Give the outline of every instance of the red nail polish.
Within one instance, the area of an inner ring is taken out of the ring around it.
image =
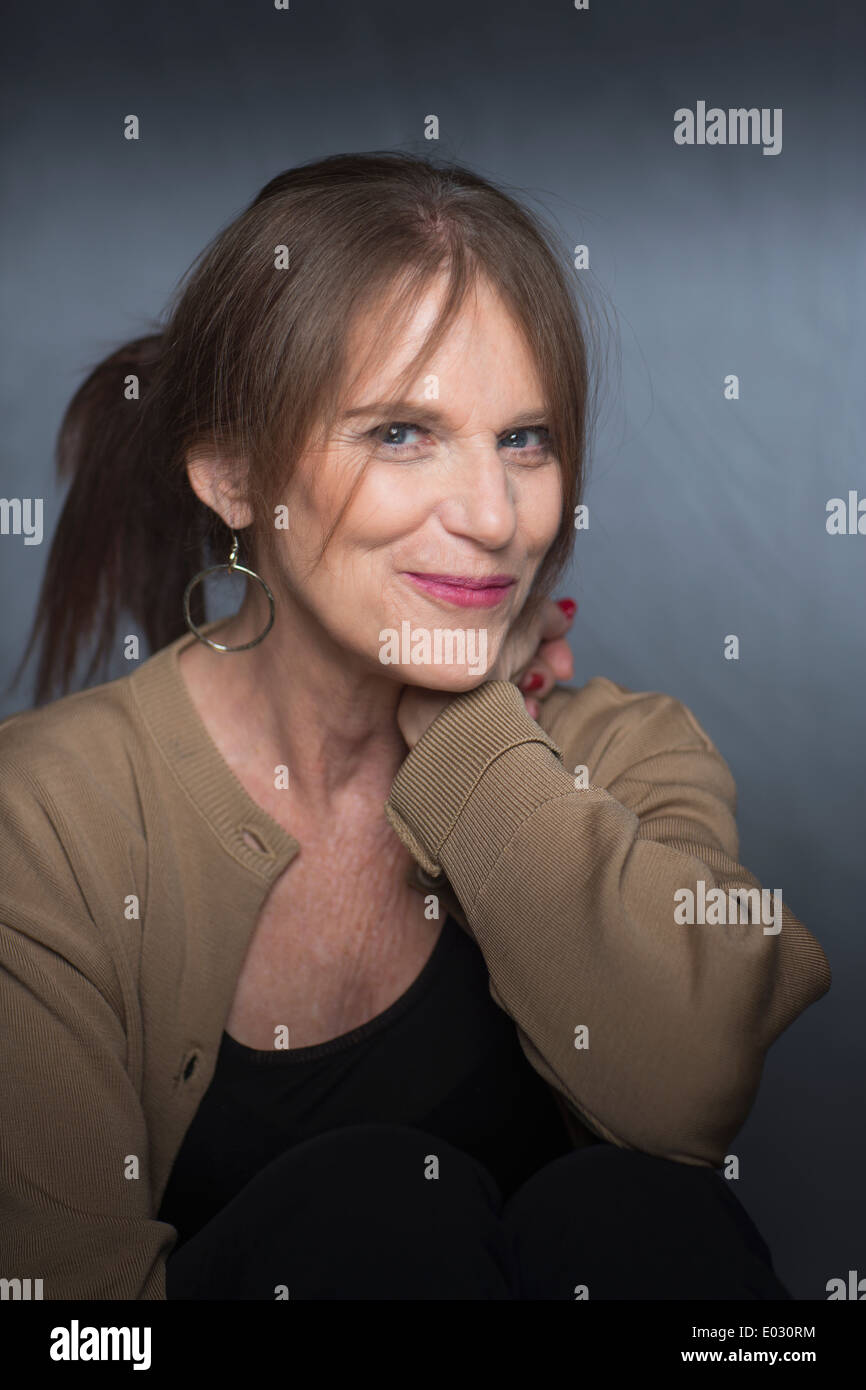
[[[530,693],[541,688],[543,684],[543,677],[537,672],[535,672],[521,683],[521,689],[526,693]]]
[[[576,601],[570,598],[566,598],[555,601],[568,618],[573,617],[577,609],[578,605]]]

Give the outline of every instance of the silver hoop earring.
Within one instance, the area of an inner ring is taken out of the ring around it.
[[[249,649],[259,644],[267,635],[274,623],[275,611],[274,597],[269,587],[262,577],[252,570],[237,563],[238,541],[232,530],[232,545],[229,562],[212,566],[198,572],[187,584],[183,599],[185,620],[188,627],[198,639],[216,651],[225,652],[235,652]],[[244,574],[254,579],[262,586],[269,602],[270,614],[268,622],[262,633],[251,641],[237,646],[229,646],[216,642],[202,634],[192,621],[189,605],[190,594],[195,586],[208,575],[223,569]]]

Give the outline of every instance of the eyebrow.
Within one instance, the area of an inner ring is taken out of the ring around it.
[[[447,425],[447,416],[435,407],[423,402],[415,402],[405,399],[392,400],[366,403],[349,409],[343,412],[342,419],[348,419],[363,416],[377,416],[386,417],[390,420],[399,420],[415,422],[426,425]],[[542,407],[533,406],[515,416],[501,428],[503,433],[521,426],[547,425],[549,412]]]

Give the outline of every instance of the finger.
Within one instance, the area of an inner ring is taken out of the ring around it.
[[[518,686],[523,693],[530,695],[536,700],[543,699],[550,691],[556,683],[556,676],[549,666],[536,656],[518,682]]]
[[[547,664],[558,680],[569,680],[574,674],[573,654],[568,642],[563,638],[542,642],[538,649],[537,659]]]
[[[530,697],[525,700],[525,705],[530,717],[537,720],[540,712],[540,708],[537,700]]]
[[[541,617],[541,640],[554,640],[563,636],[571,626],[577,607],[576,603],[573,612],[567,613],[554,600],[547,600],[542,610]],[[565,602],[574,602],[572,599]]]

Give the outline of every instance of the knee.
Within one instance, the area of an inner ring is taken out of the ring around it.
[[[633,1221],[637,1213],[665,1214],[690,1212],[697,1216],[711,1208],[723,1207],[732,1215],[736,1207],[745,1213],[717,1170],[679,1162],[640,1151],[604,1143],[578,1149],[553,1161],[531,1177],[510,1199],[505,1210],[514,1221],[524,1212],[535,1212],[544,1208],[588,1214],[604,1212],[608,1225]]]
[[[503,1216],[513,1231],[555,1221],[587,1234],[593,1231],[642,1233],[647,1239],[670,1239],[678,1230],[684,1240],[690,1231],[725,1230],[767,1262],[771,1253],[748,1213],[717,1169],[684,1163],[604,1143],[574,1151],[541,1169],[510,1198]]]
[[[291,1288],[293,1297],[313,1298],[508,1297],[498,1212],[502,1202],[493,1179],[473,1158],[440,1138],[408,1126],[369,1123],[335,1129],[292,1147],[261,1171],[203,1233],[194,1257],[196,1270],[206,1267],[207,1288],[231,1289],[230,1297],[272,1297],[267,1291],[281,1284]],[[174,1279],[172,1297],[185,1296]]]
[[[330,1205],[367,1205],[416,1203],[424,1193],[434,1205],[438,1195],[465,1204],[482,1205],[499,1214],[503,1199],[494,1178],[481,1163],[446,1140],[417,1128],[400,1124],[371,1122],[335,1128],[295,1145],[268,1166],[252,1182],[267,1190],[282,1211],[309,1202],[313,1194],[327,1194]]]

